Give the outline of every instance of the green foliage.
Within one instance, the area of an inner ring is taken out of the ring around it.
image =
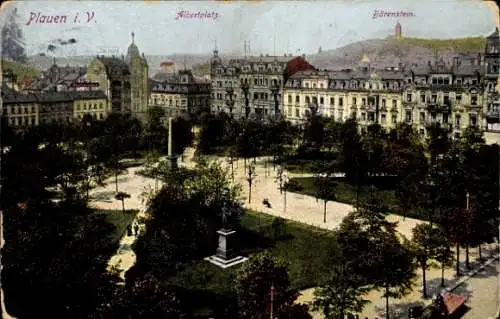
[[[335,265],[332,270],[332,274],[327,283],[314,291],[314,296],[313,309],[317,311],[321,311],[327,319],[333,319],[344,318],[345,315],[351,313],[361,312],[365,305],[370,302],[362,297],[370,291],[369,287],[363,286],[353,277],[353,273],[345,268],[343,265]]]
[[[288,276],[287,267],[286,263],[279,259],[274,257],[268,253],[264,252],[250,257],[237,272],[236,288],[240,314],[240,318],[260,318],[269,315],[272,308],[273,314],[280,318],[280,314],[287,311],[293,304],[298,295],[296,291],[290,290],[290,282]],[[271,293],[273,298],[273,307],[271,308]]]
[[[34,67],[30,66],[20,63],[8,60],[6,60],[2,59],[1,61],[3,72],[10,70],[14,74],[17,79],[18,83],[26,79],[32,79],[40,76],[40,70]]]

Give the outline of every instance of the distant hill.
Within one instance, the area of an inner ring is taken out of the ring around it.
[[[16,76],[18,81],[22,81],[23,79],[28,78],[36,77],[40,75],[40,69],[37,68],[32,66],[26,65],[9,60],[2,59],[1,61],[2,67],[2,72],[5,72],[9,70]]]
[[[450,61],[454,56],[471,57],[476,57],[479,52],[484,52],[485,38],[477,37],[450,39],[432,39],[404,38],[398,39],[390,37],[384,39],[375,39],[356,42],[333,50],[324,50],[320,53],[306,56],[308,60],[319,69],[335,69],[348,68],[357,66],[365,54],[370,60],[370,64],[376,68],[396,65],[402,63],[407,65],[416,64],[425,64],[434,58],[437,54],[446,61]],[[183,54],[161,55],[146,55],[150,70],[149,72],[151,76],[161,71],[160,64],[165,61],[174,61],[178,68],[184,68],[193,69],[194,73],[201,76],[209,73],[209,61],[212,54]],[[73,56],[69,57],[56,58],[56,64],[63,66],[67,65],[74,66],[86,66],[95,56]],[[48,56],[30,56],[28,64],[42,70],[48,69],[53,63],[53,58]],[[236,56],[220,54],[223,59],[233,58]]]
[[[352,67],[357,66],[365,54],[370,60],[370,64],[376,68],[380,67],[393,66],[402,63],[407,65],[416,64],[424,64],[431,60],[437,55],[446,61],[450,61],[454,56],[477,56],[477,53],[484,52],[485,44],[485,38],[481,37],[476,37],[453,39],[432,39],[404,38],[398,39],[392,37],[384,39],[376,39],[357,42],[348,45],[334,50],[324,50],[320,53],[307,56],[307,59],[316,67],[322,69],[335,69]]]

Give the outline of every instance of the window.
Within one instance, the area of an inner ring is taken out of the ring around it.
[[[459,115],[455,115],[455,124],[458,128],[461,124],[461,116]]]
[[[313,83],[312,86],[312,88],[316,88],[316,83]]]
[[[353,97],[352,99],[352,103],[355,107],[357,103],[357,101],[356,97]]]
[[[424,123],[425,121],[425,112],[420,112],[420,123]]]
[[[471,114],[470,117],[470,126],[474,126],[473,127],[477,126],[477,116],[475,114]]]
[[[392,116],[391,122],[392,120],[392,124],[393,122],[395,124],[397,121],[397,117],[394,113]]]
[[[407,95],[407,102],[412,102],[412,95],[413,94],[409,93]]]
[[[437,103],[437,94],[432,94],[432,97],[431,102],[433,103]]]
[[[323,83],[319,83],[319,87],[322,88],[323,88]]]
[[[258,93],[254,93],[254,100],[257,100],[258,98]]]
[[[300,96],[298,95],[297,94],[295,99],[296,103],[300,103]]]
[[[406,110],[405,113],[405,120],[407,123],[411,123],[412,121],[412,114],[410,110]]]
[[[308,88],[309,88],[309,83],[307,82],[305,82],[305,87]]]
[[[448,124],[448,115],[447,113],[443,113],[442,116],[443,120],[443,123]]]
[[[382,107],[385,108],[386,106],[386,100],[384,99],[382,99]]]
[[[366,98],[362,98],[362,105],[365,106],[366,104]]]
[[[386,122],[386,114],[381,114],[381,123],[385,124]]]
[[[310,103],[310,98],[311,97],[307,96],[305,98],[305,103],[308,104]]]
[[[362,121],[366,121],[366,115],[363,111],[363,113],[361,113],[361,117]]]
[[[425,103],[425,95],[426,94],[422,93],[420,95],[420,101],[423,103]]]
[[[323,105],[324,103],[324,98],[322,97],[320,97],[320,104]]]
[[[289,104],[292,103],[292,95],[289,94],[288,97],[288,102]]]
[[[332,97],[330,97],[330,105],[332,105],[333,107],[334,103],[334,98]]]
[[[368,115],[368,120],[371,122],[375,122],[375,113],[373,112],[369,112]]]
[[[392,102],[392,107],[395,108],[397,107],[397,100],[393,99]]]
[[[218,87],[222,87],[222,81],[218,81],[218,83],[217,81]]]
[[[461,93],[457,93],[456,96],[456,100],[459,104],[461,101],[462,97]]]
[[[339,112],[339,120],[343,120],[343,112],[341,109]]]
[[[471,97],[471,105],[473,105],[473,106],[477,105],[477,96],[476,94],[472,94]]]
[[[295,110],[295,117],[299,118],[300,116],[300,110],[301,109],[297,108]]]
[[[339,106],[343,106],[343,98],[341,97],[339,97]]]
[[[258,80],[256,79],[254,79],[254,85],[258,85]]]

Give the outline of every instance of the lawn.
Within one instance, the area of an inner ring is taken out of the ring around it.
[[[115,227],[114,231],[109,234],[109,240],[110,244],[114,244],[119,242],[119,241],[125,233],[128,225],[131,224],[138,212],[137,210],[126,210],[125,213],[121,210],[95,210],[94,216],[104,215],[107,222]]]
[[[291,221],[285,220],[285,231],[280,237],[275,238],[272,224],[275,217],[248,210],[241,220],[242,229],[238,230],[236,234],[242,256],[248,256],[266,250],[290,263],[288,269],[292,288],[303,289],[317,286],[328,276],[328,269],[325,265],[328,255],[329,247],[334,247],[334,237],[332,232],[316,228]],[[193,302],[193,306],[200,310],[205,315],[224,308],[227,304],[235,301],[234,283],[238,266],[223,270],[205,261],[195,261],[170,280],[169,284],[175,286],[177,290],[186,291]],[[198,297],[193,299],[193,295]]]
[[[359,198],[360,202],[366,202],[366,201],[370,195],[370,187],[373,186],[378,190],[377,198],[380,198],[381,202],[387,206],[392,211],[398,211],[399,207],[398,202],[395,196],[395,186],[393,178],[379,177],[381,178],[373,179],[360,187]],[[356,204],[356,186],[350,184],[343,178],[332,178],[336,184],[336,189],[335,193],[337,201],[353,205]],[[298,177],[292,179],[300,185],[300,190],[293,191],[314,197],[316,192],[316,188],[314,184],[314,177]]]

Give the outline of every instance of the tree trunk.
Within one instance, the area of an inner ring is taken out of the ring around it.
[[[265,174],[266,178],[268,176],[267,165],[268,167],[267,162],[266,158],[264,162],[265,166],[265,172],[266,176]]]
[[[247,160],[245,156],[244,158],[244,169],[246,172],[247,165],[247,161],[245,160]]]
[[[324,204],[324,223],[326,223],[326,219],[327,207],[327,202],[325,199]]]
[[[231,170],[232,180],[234,184],[234,162],[235,161],[231,160]]]
[[[441,263],[441,287],[444,287],[445,286],[444,275],[444,269],[445,271],[444,263]]]
[[[251,202],[251,196],[252,184],[253,183],[249,182],[249,205]]]
[[[457,277],[460,276],[460,267],[459,269],[460,264],[460,260],[459,256],[460,252],[460,243],[457,243],[456,246],[456,275]]]
[[[483,260],[482,255],[482,251],[481,244],[479,244],[478,247],[479,256],[479,260],[481,261]]]
[[[286,188],[284,191],[284,213],[286,213],[286,202],[287,204],[286,199]]]
[[[469,271],[470,270],[470,266],[469,251],[469,245],[467,242],[465,247],[466,255],[466,267]]]
[[[425,299],[427,298],[426,281],[426,266],[424,262],[421,266],[422,266],[423,284],[423,298]]]
[[[115,184],[116,192],[118,192],[118,183],[117,181],[118,171],[119,170],[115,169]]]
[[[122,198],[122,209],[123,213],[125,213],[124,198]]]
[[[389,288],[387,284],[386,285],[386,319],[389,319],[389,295],[388,297]]]

